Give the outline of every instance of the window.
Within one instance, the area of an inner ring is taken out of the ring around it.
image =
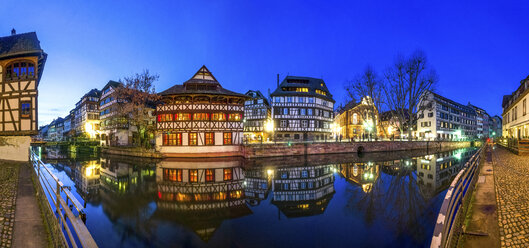
[[[288,108],[283,108],[283,115],[288,115]]]
[[[231,121],[240,121],[241,119],[241,114],[235,113],[231,114],[229,114],[228,120]]]
[[[288,177],[288,173],[286,172],[281,172],[281,179],[287,179]]]
[[[232,133],[230,132],[226,133],[224,133],[223,136],[223,144],[226,145],[231,145],[232,143]]]
[[[302,120],[301,122],[302,128],[307,128],[308,126],[308,121],[306,120]]]
[[[523,104],[522,102],[523,106],[523,115],[525,116],[527,113],[527,108],[525,102],[527,99],[523,99]]]
[[[355,113],[354,112],[352,122],[354,125],[358,124],[358,115],[359,114]]]
[[[326,92],[318,89],[317,89],[314,91],[318,94],[326,96]]]
[[[280,127],[284,128],[287,127],[287,121],[285,120],[281,120],[280,123]]]
[[[292,103],[292,97],[287,97],[287,103]]]
[[[189,170],[189,182],[198,182],[198,170],[194,169],[195,170]]]
[[[179,182],[183,181],[182,180],[182,170],[180,169],[164,169],[163,172],[163,177],[164,181]]]
[[[226,115],[223,113],[213,113],[211,119],[213,121],[226,121]]]
[[[205,172],[205,181],[208,182],[214,182],[214,170],[212,169],[206,169]]]
[[[205,145],[214,145],[214,133],[205,133]]]
[[[164,146],[181,146],[182,144],[182,133],[163,133],[162,137]]]
[[[298,109],[296,108],[290,108],[290,115],[298,115]]]
[[[433,112],[429,112],[431,113],[428,113],[428,117],[433,117]]]
[[[173,115],[171,114],[161,114],[159,115],[158,116],[158,122],[166,122],[173,121]]]
[[[308,116],[312,116],[313,114],[313,109],[307,109],[307,114]]]
[[[233,170],[232,168],[228,168],[223,170],[223,179],[224,181],[228,181],[233,179]]]
[[[205,121],[209,120],[209,114],[205,113],[194,113],[193,116],[193,120],[198,121]]]
[[[301,177],[303,178],[307,178],[308,176],[308,171],[307,170],[303,170],[301,173]]]
[[[14,62],[16,63],[11,64],[6,67],[6,80],[14,80],[22,78],[31,78],[35,77],[35,67],[33,63],[29,62]]]
[[[22,101],[21,106],[20,114],[22,118],[30,118],[31,114],[31,103],[29,102],[23,102]]]
[[[188,138],[189,136],[189,146],[196,146],[198,144],[197,133],[189,133]]]
[[[300,103],[304,103],[304,98],[302,97],[298,97],[298,102]]]
[[[306,109],[302,108],[300,110],[300,115],[306,115]]]
[[[314,103],[314,97],[309,97],[308,99],[308,103]]]

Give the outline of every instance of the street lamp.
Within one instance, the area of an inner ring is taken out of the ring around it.
[[[370,120],[366,121],[365,121],[363,125],[365,129],[369,132],[369,136],[371,136],[371,131],[373,128],[373,122]]]

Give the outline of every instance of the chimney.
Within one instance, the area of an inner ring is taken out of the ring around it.
[[[16,30],[13,28],[11,31],[11,35],[15,35],[16,34]]]
[[[277,88],[279,88],[279,74],[277,74]]]

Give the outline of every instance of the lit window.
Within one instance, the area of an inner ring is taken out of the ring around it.
[[[223,177],[224,181],[228,181],[233,179],[233,170],[232,168],[228,168],[223,170],[223,175],[224,175]]]
[[[224,133],[223,136],[223,144],[226,145],[231,145],[232,143],[232,133],[230,132],[226,133]]]
[[[189,170],[189,182],[198,182],[198,170]]]
[[[197,133],[189,133],[189,145],[192,146],[196,146],[198,142],[196,141],[198,140],[197,137]]]
[[[314,91],[318,94],[326,96],[326,92],[318,89],[317,89]]]
[[[173,121],[173,115],[171,114],[161,114],[159,115],[158,116],[158,122],[166,122]]]
[[[229,114],[228,120],[231,121],[240,121],[241,119],[241,114],[235,113],[233,114]]]
[[[209,114],[205,113],[194,113],[193,116],[193,120],[198,121],[205,121],[209,120]]]
[[[211,119],[213,121],[226,121],[226,115],[223,113],[213,113]]]
[[[163,133],[162,138],[164,147],[165,146],[181,146],[182,144],[182,133]]]
[[[180,169],[164,169],[163,171],[163,175],[164,181],[181,182],[182,180],[182,170]]]
[[[191,114],[189,113],[179,113],[175,115],[175,119],[179,121],[187,121],[191,120]]]
[[[206,169],[205,172],[205,181],[208,182],[213,182],[214,180],[214,170],[212,169]]]
[[[205,145],[214,145],[214,133],[205,133]]]

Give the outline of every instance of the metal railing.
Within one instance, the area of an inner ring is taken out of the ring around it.
[[[30,148],[30,160],[37,177],[43,193],[48,200],[46,206],[51,213],[55,213],[59,229],[65,244],[71,247],[77,248],[79,246],[87,248],[98,247],[85,224],[86,218],[83,205],[79,202],[71,192],[50,170]]]
[[[457,238],[462,232],[462,226],[468,207],[473,190],[478,177],[476,176],[479,168],[481,158],[485,145],[480,148],[466,163],[463,169],[457,175],[452,182],[447,192],[438,215],[431,243],[431,248],[448,247],[454,246],[457,242]]]

